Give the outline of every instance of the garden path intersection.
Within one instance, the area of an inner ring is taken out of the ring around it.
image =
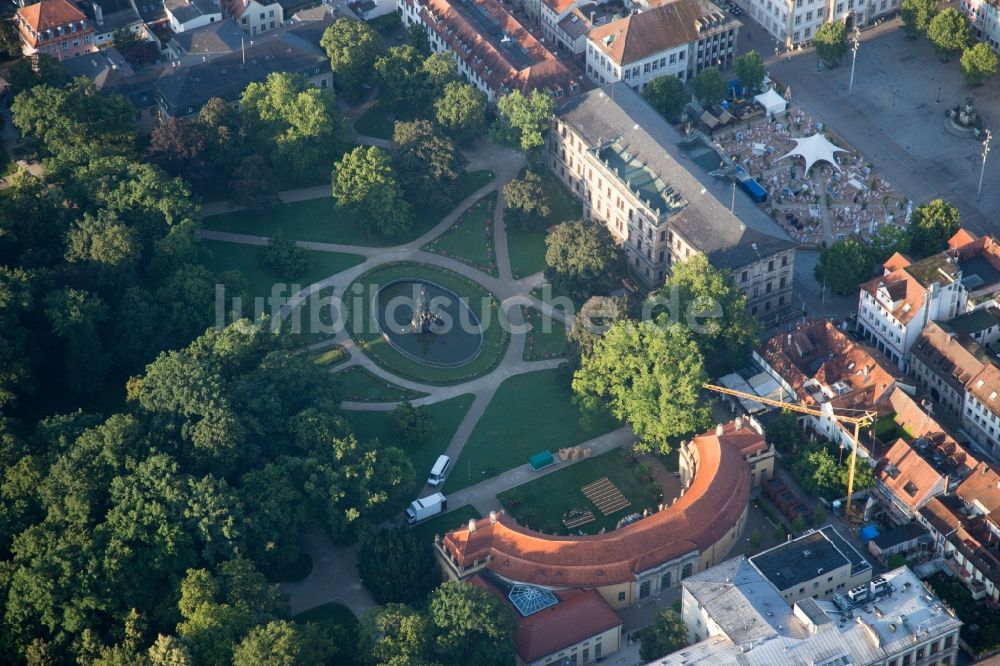
[[[427,395],[411,401],[415,405],[428,405],[469,393],[474,400],[459,424],[444,452],[455,461],[502,383],[513,376],[557,368],[563,359],[523,360],[527,333],[521,306],[531,307],[567,327],[572,324],[572,315],[532,295],[531,291],[546,284],[541,272],[517,280],[512,276],[507,234],[503,221],[504,205],[500,190],[520,173],[526,164],[523,154],[481,140],[468,155],[468,171],[488,169],[495,174],[491,182],[468,196],[430,230],[410,242],[390,247],[376,247],[298,240],[297,245],[316,252],[346,253],[363,256],[363,262],[319,281],[289,297],[280,310],[284,319],[312,295],[327,287],[346,301],[352,297],[352,286],[360,277],[378,267],[398,262],[413,262],[451,271],[485,288],[498,299],[510,326],[509,344],[495,368],[469,381],[448,385],[426,383],[398,375],[375,362],[359,348],[344,325],[338,326],[334,336],[313,347],[341,346],[350,353],[350,359],[335,366],[334,373],[356,365],[386,382]],[[314,570],[305,580],[282,586],[297,613],[333,600],[344,603],[359,615],[374,604],[356,578],[356,548],[339,548],[315,533],[305,543],[314,561]],[[492,224],[498,276],[494,277],[456,259],[420,249],[450,229],[467,209],[492,192],[499,193]],[[449,504],[451,510],[469,504],[484,513],[499,507],[496,495],[550,470],[529,474],[520,466],[451,494]],[[581,443],[598,454],[635,441],[629,427],[622,427]],[[267,245],[269,237],[202,229],[199,233],[203,239],[255,246]],[[284,192],[280,196],[284,204],[329,196],[329,187],[322,186]],[[367,411],[388,411],[395,408],[399,402],[343,402],[344,410]],[[239,210],[225,203],[207,204],[202,212],[206,216]],[[426,495],[431,489],[424,487],[416,495]],[[569,462],[555,467],[562,470]]]

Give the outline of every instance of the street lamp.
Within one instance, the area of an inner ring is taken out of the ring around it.
[[[979,201],[984,177],[986,159],[990,151],[990,143],[992,136],[991,131],[987,129],[985,133],[985,138],[983,142],[982,163],[979,184],[977,191],[977,202]]]
[[[860,29],[856,23],[854,32],[852,52],[853,52],[852,61],[852,66],[848,92],[850,95],[853,85],[854,76],[855,72],[856,58],[859,47],[860,33]]]

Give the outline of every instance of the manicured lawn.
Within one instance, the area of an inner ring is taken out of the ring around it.
[[[435,535],[443,536],[448,531],[467,524],[470,519],[478,519],[484,517],[471,505],[465,505],[447,513],[439,515],[417,524],[412,529],[417,539],[432,544]]]
[[[531,455],[546,450],[556,453],[560,448],[575,445],[617,428],[620,424],[608,414],[589,415],[585,419],[572,400],[571,390],[557,380],[557,370],[551,369],[514,376],[503,382],[476,426],[445,485],[445,492],[452,492],[521,465],[525,465]]]
[[[430,107],[420,107],[410,104],[400,104],[390,105],[378,101],[364,114],[357,119],[354,124],[355,131],[360,135],[379,138],[387,140],[392,140],[396,121],[411,121],[425,116],[434,110]]]
[[[285,288],[279,293],[286,297],[315,282],[362,263],[365,259],[360,255],[341,253],[310,251],[313,266],[306,273],[292,280],[283,279],[277,274],[261,263],[258,257],[259,247],[242,244],[211,240],[202,240],[203,244],[211,253],[211,257],[204,262],[206,267],[214,272],[239,271],[248,284],[248,292],[251,297],[270,297],[274,284],[300,285],[291,292],[289,288]],[[244,312],[248,314],[246,306],[253,304],[244,304]]]
[[[341,399],[352,401],[367,402],[390,402],[411,400],[422,397],[426,394],[416,392],[385,381],[359,366],[353,366],[332,375]]]
[[[356,283],[364,287],[359,296],[353,296],[344,304],[348,330],[354,339],[375,362],[396,374],[421,382],[435,384],[454,384],[470,380],[494,369],[501,359],[509,341],[509,334],[500,320],[504,316],[497,298],[480,285],[456,273],[427,265],[408,262],[384,265],[360,276]],[[372,300],[382,285],[401,278],[423,279],[439,284],[464,299],[483,325],[483,346],[478,356],[464,365],[452,368],[426,366],[396,351],[384,338],[375,324],[370,312]],[[359,294],[352,284],[348,289],[349,294]]]
[[[415,470],[416,484],[422,486],[436,460],[447,448],[454,434],[473,401],[473,394],[467,394],[429,405],[426,408],[436,428],[434,433],[424,444],[416,445],[398,439],[392,424],[391,411],[345,411],[344,414],[360,442],[378,439],[381,444],[388,446],[396,446],[404,450],[410,458]]]
[[[342,604],[335,602],[329,602],[298,614],[293,617],[295,621],[300,623],[311,622],[319,622],[327,620],[331,620],[337,624],[356,630],[358,624],[358,620],[350,609]]]
[[[495,277],[498,273],[496,263],[493,230],[493,222],[497,193],[491,192],[479,200],[463,213],[453,226],[422,248],[427,251],[457,259]]]
[[[562,534],[582,532],[593,535],[604,529],[609,531],[615,529],[620,519],[633,513],[642,513],[643,509],[655,510],[662,497],[660,486],[649,476],[644,480],[644,472],[634,458],[627,457],[622,449],[617,449],[574,463],[563,469],[504,492],[497,496],[506,511],[520,523],[545,532]],[[608,478],[632,504],[607,516],[602,515],[597,506],[583,494],[581,487],[604,478]],[[562,522],[564,515],[570,510],[588,510],[594,515],[594,521],[568,531]]]
[[[412,241],[436,225],[451,209],[440,210],[426,209],[415,211],[411,227],[407,232],[394,237],[384,237],[369,233],[350,213],[336,206],[332,196],[280,205],[268,210],[259,212],[238,211],[202,218],[202,228],[220,231],[272,237],[279,228],[291,239],[376,247],[387,247]],[[493,171],[483,170],[465,173],[457,187],[456,202],[461,201],[490,182],[494,176]]]
[[[582,219],[583,211],[582,205],[561,182],[547,171],[542,173],[545,190],[548,196],[551,212],[544,227],[540,229],[523,229],[507,227],[508,247],[512,273],[515,278],[525,277],[542,271],[546,268],[545,256],[546,252],[545,239],[548,228],[568,220]]]
[[[349,360],[351,356],[341,345],[334,345],[312,354],[312,360],[317,364],[332,367]]]
[[[559,321],[549,318],[534,308],[522,308],[526,322],[531,324],[532,329],[528,334],[523,354],[524,360],[539,360],[564,356],[567,352],[566,330],[564,324]]]

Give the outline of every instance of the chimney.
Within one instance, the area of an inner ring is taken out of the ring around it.
[[[101,5],[94,1],[93,5],[94,15],[95,21],[98,27],[102,27],[104,24],[103,11]]]
[[[468,531],[471,533],[476,531],[476,520],[471,518],[468,522]]]
[[[721,437],[724,433],[724,428],[723,424],[719,423],[716,427],[716,436]]]
[[[491,511],[489,514],[489,519],[491,524],[495,524],[497,521],[497,515],[496,511]]]
[[[737,431],[743,428],[743,421],[742,417],[737,417],[734,422],[735,428]]]

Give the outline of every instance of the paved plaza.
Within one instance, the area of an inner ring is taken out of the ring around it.
[[[946,109],[962,104],[967,96],[974,96],[977,110],[983,118],[985,127],[1000,130],[991,123],[1000,119],[1000,81],[994,80],[974,90],[965,85],[957,58],[941,64],[926,39],[909,40],[899,28],[898,19],[864,32],[858,54],[853,90],[848,94],[851,70],[850,55],[833,70],[817,71],[817,57],[811,49],[766,59],[769,70],[776,79],[791,86],[793,103],[805,108],[862,153],[888,181],[918,204],[940,197],[959,207],[965,225],[977,233],[1000,235],[1000,221],[992,214],[1000,205],[1000,156],[994,151],[987,161],[981,200],[975,201],[981,162],[982,142],[970,136],[958,136],[947,129]],[[755,35],[763,29],[748,20]]]

